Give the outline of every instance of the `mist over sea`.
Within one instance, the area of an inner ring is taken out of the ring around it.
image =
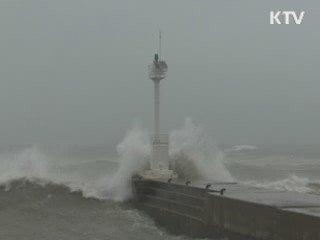
[[[149,217],[133,208],[127,201],[132,196],[130,181],[131,175],[141,172],[143,168],[147,167],[151,148],[148,134],[140,128],[134,126],[127,134],[119,145],[115,146],[98,145],[92,146],[51,146],[42,145],[26,146],[0,147],[0,240],[18,239],[47,240],[66,239],[74,240],[123,239],[191,239],[184,236],[175,236],[158,227]],[[172,167],[182,176],[189,179],[207,179],[207,181],[233,181],[256,186],[287,191],[295,191],[312,194],[320,194],[320,179],[318,175],[320,168],[320,149],[316,146],[269,146],[244,145],[228,146],[217,146],[206,133],[205,129],[201,126],[197,126],[188,118],[182,127],[170,133],[170,154]]]

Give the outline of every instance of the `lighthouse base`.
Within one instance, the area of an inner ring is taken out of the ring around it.
[[[174,170],[164,169],[154,169],[152,170],[146,170],[142,175],[143,178],[146,179],[165,179],[176,178],[179,176],[172,171]]]

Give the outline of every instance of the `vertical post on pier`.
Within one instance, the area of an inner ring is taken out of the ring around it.
[[[150,170],[146,171],[144,175],[145,178],[173,178],[177,176],[169,168],[169,162],[168,149],[169,151],[168,135],[160,134],[160,81],[165,78],[168,67],[165,61],[161,60],[158,54],[155,53],[153,63],[149,65],[149,78],[153,81],[154,87],[154,134],[152,138],[152,153],[150,163]],[[161,54],[161,32],[159,32],[159,54]]]

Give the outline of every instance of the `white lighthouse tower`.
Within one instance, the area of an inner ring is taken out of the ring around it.
[[[152,150],[150,164],[150,170],[145,171],[144,176],[146,178],[172,178],[176,177],[173,171],[169,169],[169,159],[168,152],[169,148],[168,135],[166,134],[160,134],[160,81],[165,78],[168,67],[165,61],[160,59],[161,55],[161,33],[160,35],[160,58],[158,54],[154,54],[154,59],[152,63],[148,66],[149,74],[149,78],[153,81],[154,85],[154,133],[152,137]]]

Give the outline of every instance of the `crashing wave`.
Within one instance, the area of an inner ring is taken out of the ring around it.
[[[247,181],[243,183],[245,184],[252,185],[252,186],[270,189],[283,190],[288,191],[292,191],[304,193],[319,193],[320,189],[320,181],[311,180],[308,178],[302,178],[295,175],[291,175],[290,177],[284,179],[273,181]]]
[[[50,154],[39,146],[34,146],[15,153],[10,155],[0,155],[0,185],[5,186],[5,190],[10,190],[12,181],[24,179],[39,184],[46,184],[50,183],[67,186],[71,191],[80,191],[84,197],[90,197],[100,199],[111,199],[117,201],[122,201],[132,197],[131,182],[131,177],[135,174],[139,174],[148,166],[151,152],[151,146],[150,139],[147,133],[141,128],[134,126],[127,134],[123,140],[117,147],[118,156],[116,164],[114,158],[104,160],[98,159],[89,159],[90,156],[85,156],[85,159],[80,159],[81,155],[75,158],[69,154],[65,155]],[[181,178],[196,179],[206,179],[214,181],[233,181],[233,178],[224,165],[223,160],[223,154],[210,140],[203,127],[194,125],[191,119],[187,119],[184,125],[181,129],[171,132],[170,139],[169,153],[171,160],[171,166],[179,173]]]
[[[239,151],[252,150],[256,150],[257,148],[256,146],[248,145],[236,145],[230,148],[225,149],[224,152],[235,152]]]

